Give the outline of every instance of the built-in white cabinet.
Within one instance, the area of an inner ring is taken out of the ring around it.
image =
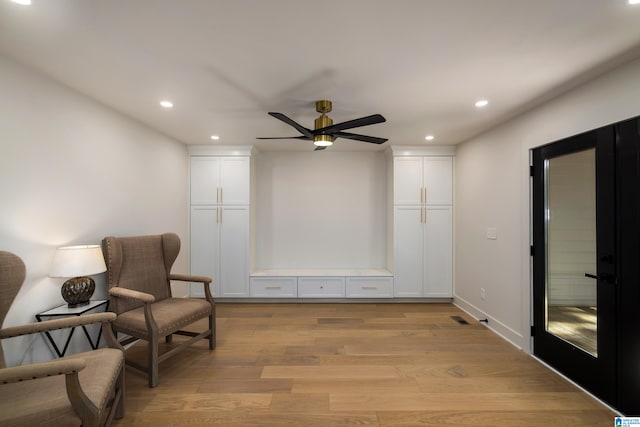
[[[453,157],[449,156],[403,156],[394,158],[394,174],[393,178],[394,198],[394,205],[416,205],[420,204],[435,205],[453,205]]]
[[[191,146],[189,150],[190,182],[190,268],[192,274],[213,277],[211,290],[216,298],[335,299],[451,298],[453,294],[453,225],[454,199],[453,194],[454,148],[442,147],[427,149],[412,147],[391,147],[388,151],[388,164],[387,265],[385,269],[267,269],[256,271],[250,270],[256,262],[251,260],[252,242],[252,177],[252,147],[215,148]],[[205,296],[201,286],[193,284],[190,295],[198,297]]]
[[[213,280],[211,288],[214,295],[220,297],[245,297],[249,295],[248,279],[249,267],[249,206],[191,206],[191,274],[211,276]],[[191,296],[205,296],[201,286],[192,285]]]
[[[387,270],[373,269],[355,269],[351,270],[337,269],[333,270],[321,269],[299,269],[288,269],[278,270],[262,270],[252,273],[250,280],[251,297],[258,298],[302,298],[306,299],[319,298],[348,298],[359,299],[382,298],[393,298],[393,277]]]
[[[416,297],[447,298],[452,296],[452,279],[453,265],[452,206],[395,206],[394,211],[394,293],[395,297]]]
[[[249,282],[250,250],[250,150],[235,149],[230,151],[193,147],[190,158],[190,274],[210,276],[213,280],[211,287],[214,297],[248,297],[250,293]],[[191,296],[198,297],[205,296],[201,286],[191,285]]]
[[[453,294],[453,150],[449,148],[440,148],[424,154],[418,149],[409,150],[398,147],[393,150],[393,218],[392,222],[393,234],[393,258],[394,296],[398,298],[451,298]]]
[[[260,298],[296,298],[298,294],[297,284],[299,279],[295,276],[291,277],[283,277],[273,276],[271,277],[253,277],[250,279],[251,289],[251,297]]]
[[[393,298],[394,281],[394,277],[346,277],[346,298]]]
[[[298,297],[303,298],[345,298],[345,277],[298,277]]]
[[[250,158],[245,156],[238,157],[230,156],[190,156],[190,191],[191,205],[250,205]]]

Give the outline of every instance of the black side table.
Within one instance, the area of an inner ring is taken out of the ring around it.
[[[36,317],[39,323],[49,318],[79,316],[94,310],[99,312],[100,310],[105,312],[108,310],[109,300],[92,300],[86,305],[75,307],[70,307],[66,304],[54,308],[47,311],[36,314]],[[64,357],[76,327],[72,327],[70,330],[63,348],[61,352],[49,331],[44,332],[52,345],[58,357]],[[95,343],[92,339],[85,325],[81,325],[82,328],[89,343],[94,350],[97,350],[101,338],[102,328],[100,328]]]

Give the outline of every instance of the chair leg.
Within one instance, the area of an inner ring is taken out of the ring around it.
[[[210,350],[212,350],[216,348],[216,329],[215,312],[213,312],[209,317],[209,327],[210,331],[209,340],[209,346]]]
[[[148,380],[149,382],[149,387],[154,388],[158,383],[158,359],[159,355],[158,342],[158,337],[154,334],[149,337],[148,348],[148,364],[149,376]]]
[[[120,419],[123,418],[125,410],[125,381],[124,377],[125,373],[125,367],[123,362],[123,365],[117,381],[116,390],[116,394],[119,390],[121,392],[119,401],[114,401],[113,405],[117,405],[115,416],[116,419]]]

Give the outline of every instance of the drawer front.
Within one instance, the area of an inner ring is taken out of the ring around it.
[[[297,277],[252,277],[250,280],[250,293],[251,297],[280,298],[286,298],[297,297]]]
[[[320,298],[324,297],[329,298],[345,298],[345,277],[298,277],[298,297],[303,298]]]
[[[393,298],[393,277],[346,277],[346,298]]]

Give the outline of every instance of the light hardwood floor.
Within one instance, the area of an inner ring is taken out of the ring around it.
[[[126,416],[114,422],[114,426],[383,426],[611,426],[615,415],[605,407],[450,304],[241,304],[219,303],[217,307],[217,349],[209,352],[206,342],[199,343],[160,365],[160,384],[149,390],[145,377],[131,370],[126,371]],[[136,345],[131,350],[134,356],[144,361],[144,346]],[[459,323],[450,316],[460,316],[469,321],[468,326]]]

